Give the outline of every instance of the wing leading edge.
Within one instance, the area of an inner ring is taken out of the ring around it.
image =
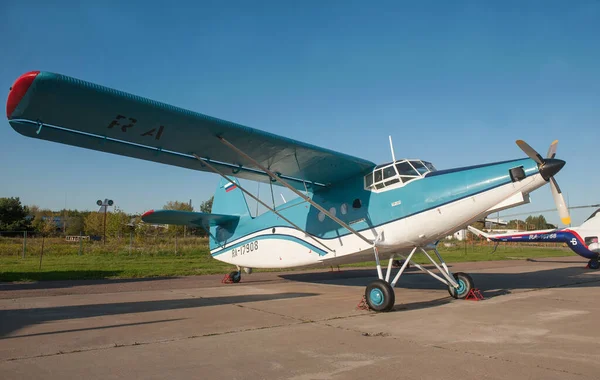
[[[10,91],[7,103],[7,116],[12,127],[22,135],[40,139],[203,171],[212,171],[195,158],[194,154],[217,165],[225,174],[266,183],[271,180],[264,172],[223,144],[219,138],[224,138],[264,166],[286,179],[296,187],[304,189],[304,182],[319,188],[368,171],[376,164],[366,160],[223,120],[62,75],[46,72],[30,72],[17,79]]]

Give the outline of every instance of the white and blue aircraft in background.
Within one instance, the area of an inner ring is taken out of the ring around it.
[[[202,171],[212,172],[222,177],[215,194],[211,213],[158,210],[143,214],[144,222],[202,227],[210,234],[210,251],[214,258],[239,267],[229,275],[234,282],[240,281],[242,269],[261,268],[286,268],[318,264],[333,265],[365,261],[375,256],[378,278],[365,289],[366,303],[375,311],[390,311],[395,303],[394,287],[409,263],[442,282],[454,298],[465,298],[474,285],[469,274],[451,272],[436,248],[438,241],[488,214],[529,202],[529,193],[550,182],[555,201],[563,223],[570,223],[569,213],[554,177],[566,163],[555,157],[557,142],[551,144],[547,157],[543,158],[523,140],[516,143],[530,157],[439,171],[429,162],[419,159],[395,159],[391,162],[379,165],[364,159],[312,145],[58,74],[34,71],[20,76],[11,88],[7,101],[7,116],[12,129],[25,136]],[[287,188],[299,196],[279,206],[268,205],[242,186],[237,178],[267,183]],[[270,210],[260,215],[251,215],[244,193]],[[413,262],[416,252],[425,255],[438,270],[439,275]],[[392,280],[392,261],[401,257],[404,262]],[[385,276],[379,263],[382,258],[390,259]]]
[[[484,237],[490,241],[499,242],[540,243],[544,243],[559,242],[566,243],[571,250],[580,256],[589,260],[587,265],[591,269],[600,269],[600,264],[599,260],[600,252],[600,245],[599,241],[600,233],[600,209],[597,209],[594,213],[579,226],[559,229],[549,229],[497,234],[484,232],[471,226],[467,228],[477,235]]]

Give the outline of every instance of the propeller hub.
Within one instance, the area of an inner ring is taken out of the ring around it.
[[[540,166],[539,171],[542,177],[547,181],[556,174],[562,169],[566,162],[564,160],[552,158],[546,158]]]

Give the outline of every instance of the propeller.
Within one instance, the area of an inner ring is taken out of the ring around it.
[[[565,161],[555,158],[558,140],[553,141],[549,148],[546,159],[542,157],[542,156],[523,140],[517,140],[516,143],[523,151],[525,153],[538,164],[539,172],[544,179],[545,180],[550,182],[552,194],[562,222],[565,226],[571,224],[571,219],[563,196],[559,186],[554,177],[562,168],[565,164]]]

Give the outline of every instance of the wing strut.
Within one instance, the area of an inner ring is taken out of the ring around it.
[[[280,213],[273,208],[270,207],[258,198],[246,190],[238,183],[237,187],[253,199],[255,200],[268,209],[273,212],[291,225],[298,230],[311,238],[329,251],[333,252],[335,251],[331,249],[326,245],[320,241],[315,237],[307,232],[285,217]],[[224,178],[228,181],[231,180],[223,173],[210,164],[208,159],[203,159],[194,153],[193,156],[197,159],[203,164],[209,167],[210,169]]]
[[[246,154],[228,141],[222,137],[218,136],[219,140],[237,153],[250,161],[255,165],[266,173],[272,178],[280,183],[322,212],[341,226],[345,228],[371,246],[374,246],[374,241],[371,241],[344,222],[326,210],[311,199],[294,188],[281,178],[262,165],[251,157]]]

